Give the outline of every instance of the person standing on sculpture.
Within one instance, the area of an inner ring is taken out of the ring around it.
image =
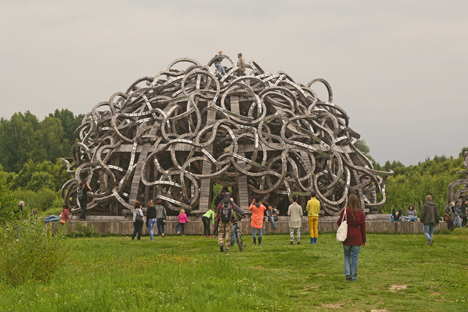
[[[317,243],[318,235],[318,217],[320,209],[320,203],[316,198],[316,192],[312,190],[311,194],[311,198],[308,202],[307,204],[308,220],[308,224],[310,232],[310,240],[309,244],[315,244]]]
[[[225,192],[225,197],[220,203],[218,207],[217,219],[218,221],[218,243],[220,248],[220,252],[223,252],[224,244],[223,240],[224,236],[224,232],[226,233],[225,240],[225,251],[228,252],[230,247],[231,242],[232,228],[232,222],[234,214],[234,211],[241,215],[245,217],[244,213],[236,204],[232,202],[230,196],[230,192]]]
[[[439,224],[439,213],[438,209],[436,205],[432,200],[431,194],[426,196],[426,201],[423,205],[421,211],[421,215],[420,220],[421,224],[424,224],[424,234],[428,241],[428,245],[433,246],[433,235],[434,227]]]
[[[289,225],[290,235],[290,245],[293,245],[294,239],[294,230],[296,230],[297,238],[297,245],[301,244],[300,243],[300,233],[302,222],[302,214],[303,216],[302,207],[298,204],[297,203],[297,196],[293,196],[292,199],[293,203],[288,207]]]
[[[77,190],[77,195],[81,210],[80,219],[80,221],[84,221],[86,217],[87,196],[87,192],[92,190],[91,189],[87,181],[86,184],[83,180]]]
[[[344,269],[346,280],[352,281],[356,281],[360,248],[361,246],[366,247],[366,226],[365,221],[366,217],[363,211],[361,210],[359,200],[356,195],[352,194],[348,199],[347,207],[341,211],[340,216],[337,222],[338,226],[340,226],[343,220],[344,213],[346,210],[346,219],[348,226],[347,239],[343,242],[344,260],[345,264]]]
[[[243,59],[242,53],[239,53],[238,56],[238,61],[237,66],[240,70],[240,76],[245,76],[246,67],[246,63],[244,57]]]
[[[217,68],[224,76],[226,73],[221,63],[224,58],[224,56],[222,56],[223,51],[221,49],[219,52],[218,50],[218,55],[214,57],[216,57],[216,58],[214,62],[216,68]]]

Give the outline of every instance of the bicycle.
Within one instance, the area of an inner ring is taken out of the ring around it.
[[[241,253],[242,251],[242,250],[245,246],[242,241],[242,234],[238,223],[243,217],[244,216],[239,216],[236,218],[234,218],[233,222],[233,226],[235,226],[235,232],[234,230],[235,239],[239,249]]]

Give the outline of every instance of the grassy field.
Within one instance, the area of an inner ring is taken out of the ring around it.
[[[346,282],[343,272],[343,253],[341,244],[337,243],[333,234],[320,235],[318,245],[307,245],[308,236],[303,234],[303,244],[290,246],[288,235],[266,235],[262,246],[252,246],[251,237],[244,237],[248,245],[242,253],[237,248],[231,248],[229,254],[220,253],[215,239],[196,236],[168,236],[151,242],[147,236],[140,241],[133,241],[128,237],[111,236],[107,237],[74,239],[72,255],[49,282],[32,282],[16,287],[0,283],[0,311],[229,311],[468,311],[468,263],[467,259],[468,229],[457,229],[453,234],[436,234],[433,247],[427,246],[423,235],[398,235],[368,234],[368,245],[361,250],[357,282]]]

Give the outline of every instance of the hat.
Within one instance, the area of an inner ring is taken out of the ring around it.
[[[238,53],[238,55],[242,56],[242,53]]]

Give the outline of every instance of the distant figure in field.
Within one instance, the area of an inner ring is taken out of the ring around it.
[[[453,209],[455,219],[454,220],[454,225],[456,226],[458,224],[460,229],[462,226],[462,225],[460,217],[460,212],[461,214],[460,207],[460,202],[458,201],[456,201],[454,206]]]
[[[349,196],[347,207],[341,211],[340,216],[337,222],[338,226],[340,226],[342,222],[345,209],[346,209],[348,228],[347,239],[343,242],[344,258],[345,265],[344,268],[345,280],[356,281],[359,255],[361,246],[365,247],[366,243],[366,233],[365,216],[364,212],[360,208],[359,198],[353,194]]]
[[[298,204],[297,203],[297,196],[293,196],[292,199],[293,203],[288,207],[289,225],[290,235],[290,245],[293,245],[294,239],[294,230],[296,230],[297,240],[297,245],[301,244],[300,243],[300,230],[302,222],[302,214],[303,216],[302,207]]]
[[[182,228],[182,234],[185,235],[185,224],[189,221],[186,214],[184,209],[182,209],[179,214],[178,219],[178,224],[177,227],[176,225],[177,235],[180,234],[179,226],[180,227]]]
[[[82,181],[77,189],[77,197],[80,205],[81,211],[80,217],[80,221],[84,221],[86,217],[87,196],[87,192],[92,190],[87,182]]]
[[[158,236],[160,236],[164,237],[164,229],[166,217],[167,216],[165,207],[163,205],[163,201],[161,200],[157,200],[155,210],[156,208],[156,219],[158,231]]]
[[[462,203],[460,207],[460,211],[462,220],[462,227],[466,227],[467,219],[467,211],[466,207],[467,201],[468,199],[466,198],[462,200]]]
[[[413,205],[409,205],[405,219],[408,221],[417,221],[417,213],[414,206]]]
[[[154,227],[156,223],[156,209],[152,201],[150,199],[147,204],[148,208],[147,209],[147,214],[146,223],[148,227],[150,235],[150,240],[154,241]]]
[[[224,58],[224,56],[222,56],[223,51],[221,49],[219,52],[218,50],[218,55],[214,63],[217,69],[224,75],[226,74],[226,73],[221,63]]]
[[[232,201],[230,197],[230,192],[224,192],[225,197],[220,203],[218,207],[217,222],[218,220],[218,243],[220,248],[220,252],[223,252],[224,244],[224,232],[226,233],[225,240],[225,251],[228,252],[230,247],[231,242],[232,228],[232,224],[234,214],[234,210],[241,215],[245,216],[242,210],[234,203]]]
[[[432,202],[432,198],[430,194],[426,196],[426,201],[423,205],[421,211],[421,215],[420,220],[421,224],[424,224],[424,234],[428,241],[428,245],[433,246],[433,235],[434,227],[439,224],[439,213],[436,204]]]
[[[308,220],[308,224],[310,232],[310,236],[311,240],[310,240],[309,244],[315,244],[317,243],[318,235],[318,217],[320,209],[320,203],[316,198],[316,192],[312,190],[311,194],[311,198],[308,202],[307,204]]]
[[[253,244],[256,245],[256,238],[257,230],[259,234],[258,241],[259,245],[261,245],[262,241],[262,232],[263,224],[264,212],[266,208],[260,201],[259,197],[254,197],[252,202],[249,208],[248,209],[253,212],[252,213],[251,221],[251,225],[253,229]]]
[[[243,59],[242,53],[238,53],[238,60],[237,67],[239,67],[240,71],[240,76],[245,76],[246,67],[246,63],[244,57]]]
[[[204,228],[204,237],[206,238],[207,236],[211,238],[210,229],[210,221],[212,225],[213,224],[215,223],[215,215],[214,210],[215,209],[211,208],[202,216],[202,221]]]
[[[69,215],[69,208],[65,205],[62,206],[61,218],[60,222],[61,224],[65,224],[67,222],[71,222]]]
[[[394,221],[402,221],[402,211],[401,209],[397,210],[394,207],[392,210],[391,220]]]
[[[142,219],[137,218],[137,216],[143,218],[144,216],[143,212],[141,208],[142,206],[140,202],[135,200],[134,205],[134,209],[132,209],[133,217],[133,219],[134,231],[132,235],[132,239],[133,241],[136,236],[138,241],[139,239],[140,241],[142,228],[144,223]]]

